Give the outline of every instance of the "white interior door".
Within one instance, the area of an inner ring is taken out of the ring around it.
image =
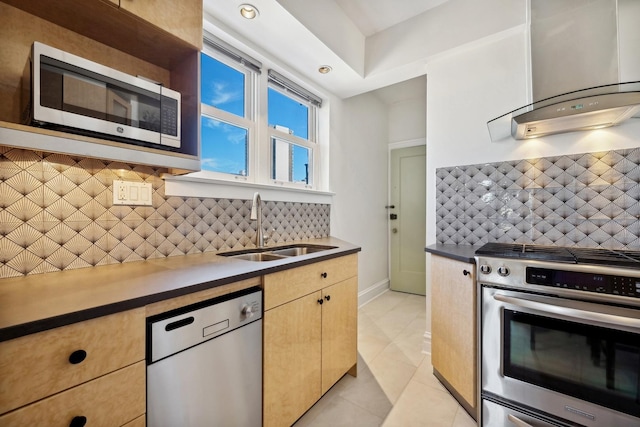
[[[391,151],[391,161],[390,170],[391,178],[390,201],[389,215],[390,241],[390,286],[392,290],[416,294],[425,295],[426,291],[425,267],[426,205],[426,146],[421,146],[396,149]]]

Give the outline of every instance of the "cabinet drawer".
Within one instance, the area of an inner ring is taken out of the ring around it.
[[[146,417],[147,416],[143,415],[124,425],[123,427],[145,427],[146,425]]]
[[[142,361],[135,364],[37,402],[19,409],[0,417],[0,425],[6,427],[29,426],[68,427],[75,417],[86,417],[86,424],[94,427],[103,426],[121,426],[144,414],[146,405],[145,398],[145,363]]]
[[[26,336],[0,343],[0,414],[43,398],[144,359],[145,355],[145,326],[144,307],[82,322]],[[81,351],[86,353],[84,360],[80,361]],[[79,363],[71,363],[70,359]]]
[[[305,266],[282,271],[264,276],[263,282],[264,292],[264,309],[268,310],[277,306],[357,275],[357,253],[346,256],[319,262]]]

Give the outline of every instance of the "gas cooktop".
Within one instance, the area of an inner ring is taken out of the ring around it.
[[[493,243],[487,243],[475,252],[476,255],[505,258],[514,258],[526,260],[537,260],[578,264],[594,264],[605,265],[615,267],[640,268],[640,251],[626,250],[613,250],[598,248],[585,248],[550,246],[523,244]]]

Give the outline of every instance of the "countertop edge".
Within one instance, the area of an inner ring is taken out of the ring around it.
[[[425,252],[468,263],[476,263],[474,258],[476,250],[482,246],[475,245],[464,245],[442,244],[433,244],[435,245],[430,245],[425,248]]]
[[[247,273],[234,274],[195,284],[184,286],[180,286],[161,292],[153,293],[134,298],[120,300],[114,302],[43,318],[7,326],[0,328],[0,342],[5,341],[75,323],[146,306],[153,303],[186,295],[197,292],[264,275],[307,265],[360,252],[362,247],[346,244],[344,248],[337,248],[325,254],[318,253],[311,257],[306,257],[298,259],[292,258],[281,263],[267,265],[260,263],[247,264]],[[289,242],[289,244],[295,244],[301,242]]]

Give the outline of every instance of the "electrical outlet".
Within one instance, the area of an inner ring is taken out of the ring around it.
[[[114,180],[113,183],[113,205],[152,206],[152,185],[149,183]]]

